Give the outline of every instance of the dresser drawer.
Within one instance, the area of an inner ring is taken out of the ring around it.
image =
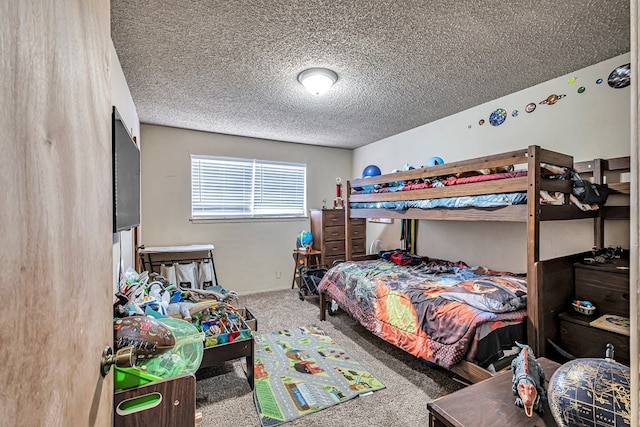
[[[310,209],[311,230],[313,237],[313,247],[321,251],[321,264],[331,267],[333,262],[337,260],[345,261],[346,257],[346,225],[345,210],[341,209]],[[353,218],[349,220],[349,237],[352,247],[352,255],[362,255],[366,254],[366,219],[362,218]]]
[[[365,254],[366,252],[366,242],[364,238],[360,239],[352,239],[352,248],[353,254]]]
[[[584,299],[593,303],[596,307],[598,312],[616,314],[629,318],[629,281],[628,270],[622,273],[603,271],[587,268],[575,268],[575,297],[579,299]]]
[[[323,222],[324,227],[333,226],[344,226],[345,222],[345,214],[344,210],[327,210],[323,211],[324,215]]]
[[[340,255],[337,255],[329,257],[324,257],[324,264],[329,268],[333,267],[333,263],[336,261],[340,261],[344,262],[345,258],[344,254]]]
[[[630,360],[630,352],[629,337],[589,326],[586,326],[565,320],[560,320],[560,339],[563,348],[575,356],[581,358],[589,357],[604,358],[607,343],[614,345],[614,357],[616,361],[628,365]]]
[[[363,238],[366,236],[366,225],[364,224],[357,224],[359,225],[354,225],[350,228],[350,232],[351,236],[352,239]]]
[[[345,231],[344,226],[325,226],[323,236],[326,242],[338,240],[345,240]]]
[[[345,249],[345,243],[344,239],[340,240],[330,241],[325,242],[324,257],[329,258],[335,256],[340,256],[344,259]]]

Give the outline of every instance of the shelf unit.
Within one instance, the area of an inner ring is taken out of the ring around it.
[[[559,315],[560,327],[560,341],[564,350],[577,357],[605,357],[606,343],[614,344],[615,352],[615,359],[619,362],[628,365],[630,361],[630,336],[590,326],[590,322],[605,314],[613,314],[629,318],[629,259],[615,259],[610,262],[603,264],[588,265],[581,263],[574,264],[575,274],[575,298],[588,300],[596,306],[596,314],[586,316],[569,309]]]
[[[196,245],[151,247],[139,246],[138,251],[142,270],[159,273],[161,265],[169,263],[178,263],[182,264],[187,263],[205,261],[209,261],[212,265],[214,284],[218,284],[213,255],[214,244],[200,244]]]

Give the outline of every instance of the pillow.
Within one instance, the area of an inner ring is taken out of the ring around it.
[[[422,263],[422,257],[413,254],[405,250],[395,249],[396,250],[380,252],[379,257],[387,261],[393,262],[398,265],[409,265],[413,266],[418,265]]]
[[[527,294],[526,283],[524,279],[513,277],[498,277],[484,276],[461,282],[438,295],[445,299],[465,303],[477,309],[494,313],[503,313],[522,309],[526,307],[526,298]]]

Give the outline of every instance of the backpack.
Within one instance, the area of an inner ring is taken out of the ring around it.
[[[591,205],[592,204],[603,205],[606,201],[608,197],[608,187],[604,185],[599,185],[583,180],[577,172],[571,170],[570,177],[573,182],[573,186],[572,193],[580,202]]]

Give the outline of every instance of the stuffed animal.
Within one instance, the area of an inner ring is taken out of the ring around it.
[[[156,310],[159,314],[163,315],[167,315],[167,309],[169,305],[171,299],[171,295],[169,291],[165,290],[161,282],[154,281],[149,284],[148,291],[148,295],[154,299],[157,306]]]
[[[198,303],[184,301],[182,302],[172,303],[168,305],[167,310],[167,315],[171,317],[180,318],[189,321],[192,319],[192,315],[208,309],[209,308],[216,305],[216,301],[210,301]]]
[[[513,374],[512,391],[516,397],[515,404],[519,407],[524,408],[525,413],[528,417],[532,417],[534,411],[543,414],[543,403],[546,398],[546,391],[544,387],[545,375],[543,369],[536,359],[532,349],[527,345],[516,343],[521,350],[517,357],[513,360],[511,365]]]

